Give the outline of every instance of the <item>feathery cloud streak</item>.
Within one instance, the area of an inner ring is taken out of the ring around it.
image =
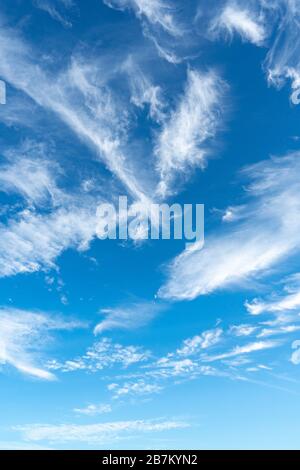
[[[223,31],[232,37],[235,32],[241,36],[243,40],[248,41],[258,46],[262,45],[266,37],[266,33],[262,15],[247,8],[247,2],[242,2],[242,6],[236,2],[230,1],[221,12],[221,14],[214,19],[210,27],[210,32],[213,34],[220,33]]]
[[[250,280],[252,276],[264,275],[270,268],[300,249],[299,233],[300,225],[300,185],[297,176],[300,169],[300,161],[298,152],[281,158],[274,158],[246,168],[243,173],[250,179],[251,183],[248,188],[247,193],[250,200],[244,207],[244,216],[241,220],[234,223],[228,224],[217,233],[206,238],[206,245],[203,250],[198,250],[196,245],[186,250],[175,259],[169,266],[169,279],[159,292],[160,297],[175,300],[190,300],[218,289],[241,284]]]
[[[0,224],[0,276],[4,277],[26,272],[31,273],[46,268],[54,268],[56,259],[65,249],[73,247],[83,251],[87,249],[91,240],[95,234],[95,226],[96,208],[90,205],[78,207],[75,204],[66,208],[60,208],[49,215],[38,214],[34,211],[28,210],[24,211],[14,219],[10,220],[8,225]]]
[[[104,0],[104,3],[109,7],[123,10],[129,8],[133,10],[138,18],[142,20],[145,19],[153,26],[158,26],[164,30],[169,34],[176,37],[182,35],[181,29],[174,19],[174,8],[172,8],[171,4],[165,0]]]
[[[130,433],[158,433],[169,430],[176,429],[183,429],[188,427],[188,423],[181,421],[157,419],[159,420],[151,420],[121,421],[84,425],[72,424],[50,425],[42,425],[38,424],[34,425],[18,426],[14,427],[14,430],[21,432],[26,440],[35,441],[47,440],[51,442],[76,442],[93,443],[99,445],[121,439],[130,437]]]
[[[34,63],[32,57],[34,53],[26,43],[4,25],[2,19],[2,24],[0,36],[1,43],[0,56],[0,73],[3,78],[17,89],[22,91],[42,107],[52,111],[81,139],[94,149],[99,157],[113,174],[117,176],[131,195],[139,200],[147,200],[144,190],[136,179],[130,166],[123,153],[122,149],[124,126],[126,127],[126,118],[121,111],[116,109],[111,94],[102,86],[95,86],[94,82],[99,72],[96,64],[86,64],[74,59],[70,66],[57,77],[46,73],[40,66]]]
[[[55,375],[39,365],[40,350],[44,348],[51,336],[51,332],[58,330],[70,330],[78,327],[82,327],[82,324],[74,322],[68,322],[55,318],[51,318],[44,313],[38,313],[10,308],[1,307],[0,310],[0,363],[4,364],[8,364],[14,367],[22,373],[39,379],[50,380],[55,380]]]
[[[189,70],[185,91],[177,107],[173,112],[168,122],[166,122],[161,132],[158,136],[155,153],[157,158],[157,169],[160,175],[161,181],[159,185],[158,191],[163,197],[174,190],[173,185],[178,175],[186,176],[189,171],[195,167],[204,167],[209,154],[208,147],[209,141],[214,137],[222,122],[222,111],[224,103],[224,93],[227,86],[214,72],[203,74],[194,70]]]
[[[139,302],[141,303],[136,303],[126,306],[121,306],[116,308],[102,309],[100,313],[104,314],[105,318],[95,327],[94,332],[96,335],[108,330],[117,329],[127,329],[132,330],[141,327],[145,325],[166,308],[164,305],[156,304],[153,302]]]
[[[300,104],[300,63],[298,51],[300,44],[299,26],[300,16],[300,6],[297,0],[278,0],[273,4],[273,9],[276,8],[279,16],[278,25],[276,31],[276,36],[269,51],[265,62],[265,66],[268,76],[268,82],[280,88],[286,81],[290,81],[292,89],[291,100],[294,104]],[[272,6],[271,11],[272,14]]]

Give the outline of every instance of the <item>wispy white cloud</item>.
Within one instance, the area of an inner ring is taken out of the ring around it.
[[[166,308],[164,305],[153,302],[138,302],[114,308],[102,309],[100,313],[104,314],[105,318],[95,327],[94,332],[96,335],[108,330],[117,329],[135,329],[145,325]]]
[[[296,293],[294,294],[290,294],[285,297],[272,302],[273,301],[265,302],[258,299],[254,299],[251,303],[246,303],[247,310],[253,315],[258,315],[264,312],[275,312],[273,313],[279,312],[293,310],[297,309],[300,305],[300,293]]]
[[[123,10],[129,8],[133,10],[138,18],[142,20],[147,20],[152,26],[158,26],[164,30],[169,34],[176,37],[182,35],[182,31],[174,17],[174,8],[172,8],[172,4],[166,0],[104,0],[104,3],[112,8],[115,8]]]
[[[190,30],[191,24],[184,24],[183,15],[182,16],[183,9],[178,1],[170,0],[103,0],[106,5],[112,8],[118,9],[123,11],[127,9],[132,10],[140,22],[143,34],[145,38],[152,42],[159,57],[171,64],[179,64],[185,60],[181,51],[184,46],[191,43],[191,32]]]
[[[1,307],[0,310],[0,363],[12,366],[22,373],[39,379],[50,380],[56,379],[54,374],[41,366],[41,352],[51,337],[51,332],[58,330],[69,330],[83,325],[77,322],[66,322],[58,318],[53,318],[44,313],[38,313],[10,308]]]
[[[55,205],[64,198],[63,192],[58,188],[56,180],[61,172],[59,165],[47,158],[47,149],[44,144],[31,141],[25,141],[19,148],[9,149],[5,151],[6,162],[0,165],[0,177],[1,191],[20,194],[28,203],[32,203],[40,205],[50,200]]]
[[[185,340],[181,348],[176,351],[179,356],[189,356],[194,354],[202,350],[207,349],[219,343],[222,339],[223,331],[220,327],[215,329],[206,331],[201,334]]]
[[[149,38],[153,43],[154,44],[157,51],[159,57],[163,59],[169,63],[173,65],[177,65],[183,62],[183,58],[176,54],[176,53],[169,45],[163,44],[160,43],[157,38],[148,31],[144,35]]]
[[[112,8],[118,9],[123,11],[127,9],[133,11],[140,22],[143,35],[148,40],[154,45],[157,55],[162,59],[173,65],[178,64],[197,54],[190,51],[190,47],[193,42],[197,48],[193,29],[192,18],[187,22],[184,14],[185,10],[178,0],[103,0],[106,5]]]
[[[212,22],[210,28],[210,32],[214,34],[218,34],[223,31],[231,37],[236,33],[237,33],[241,36],[243,40],[248,41],[258,46],[262,45],[266,38],[267,34],[263,16],[259,11],[255,11],[247,8],[247,2],[241,2],[229,1],[225,7]]]
[[[66,18],[64,12],[60,11],[60,7],[71,8],[74,4],[72,0],[33,0],[33,4],[38,8],[44,11],[49,14],[52,18],[60,23],[66,28],[72,27],[72,23]]]
[[[258,327],[256,326],[244,324],[240,325],[235,325],[230,328],[230,332],[235,336],[239,337],[248,336],[252,335],[256,330],[257,332]]]
[[[21,273],[32,272],[55,267],[56,258],[67,248],[74,248],[80,251],[88,249],[89,244],[96,235],[97,223],[96,213],[98,204],[103,201],[98,193],[90,194],[82,189],[74,191],[66,188],[66,174],[56,160],[54,151],[55,147],[38,141],[26,140],[16,147],[7,147],[3,152],[4,158],[0,165],[0,175],[1,191],[5,192],[10,195],[16,194],[22,198],[15,209],[6,214],[0,226],[0,277],[15,275]],[[65,295],[62,299],[66,300]]]
[[[300,44],[299,35],[299,30],[300,8],[298,0],[250,0],[242,2],[238,0],[230,0],[226,2],[222,2],[221,11],[218,10],[211,22],[209,32],[212,37],[218,36],[223,32],[231,37],[236,33],[240,35],[244,41],[248,41],[258,46],[264,45],[269,48],[264,64],[264,68],[266,72],[269,84],[281,88],[286,82],[290,82],[291,86],[291,102],[297,106],[300,102],[300,62],[298,52]]]
[[[204,376],[226,377],[234,380],[242,377],[238,374],[237,376],[234,371],[235,367],[248,365],[251,361],[248,356],[262,351],[278,347],[282,344],[279,339],[275,341],[270,341],[256,340],[252,342],[235,346],[231,349],[224,352],[224,344],[232,343],[232,327],[225,332],[220,329],[211,330],[210,333],[215,331],[215,335],[211,333],[207,343],[201,343],[204,347],[196,345],[190,340],[185,340],[182,347],[176,350],[159,359],[155,362],[146,366],[146,375],[155,379],[159,385],[164,380],[177,379],[192,380],[199,377]],[[239,330],[241,334],[233,333],[237,336],[248,336],[251,332],[245,330],[246,326],[243,324],[244,330]],[[207,363],[222,361],[222,368],[218,367],[213,367]],[[211,351],[217,349],[217,353],[212,354]],[[282,330],[281,334],[286,333]],[[255,330],[259,330],[258,326]]]
[[[272,369],[261,361],[262,352],[264,356],[264,361],[268,362],[267,358],[273,357],[273,353],[267,352],[280,347],[284,344],[283,336],[300,330],[298,325],[280,325],[275,328],[262,323],[254,326],[244,324],[222,329],[207,330],[200,335],[184,340],[179,348],[153,360],[154,354],[144,361],[136,363],[136,367],[127,372],[119,374],[116,380],[108,385],[108,389],[112,394],[112,398],[122,400],[143,398],[160,392],[169,386],[179,384],[186,381],[197,380],[206,377],[221,377],[230,380],[254,380],[251,376],[255,373],[261,374]],[[245,342],[245,337],[255,337],[252,341]],[[273,340],[265,339],[270,336],[278,336]],[[292,360],[296,361],[297,352],[296,350]],[[235,338],[239,339],[239,344]]]
[[[149,110],[149,117],[160,124],[165,119],[165,109],[166,105],[163,99],[161,86],[152,84],[151,80],[146,76],[135,62],[133,57],[129,57],[125,62],[122,68],[126,73],[128,75],[131,92],[131,102],[137,107],[143,109],[146,105]]]
[[[41,441],[45,440],[51,442],[59,442],[63,443],[75,441],[75,442],[92,443],[99,445],[108,443],[125,438],[129,439],[133,432],[136,440],[136,434],[147,433],[159,433],[164,431],[187,428],[189,424],[183,421],[169,420],[158,419],[158,420],[119,421],[85,425],[71,424],[50,425],[47,424],[43,425],[39,424],[16,426],[13,429],[22,433],[25,439],[31,441]]]
[[[160,297],[177,300],[191,299],[212,292],[217,289],[228,287],[234,285],[242,285],[268,273],[269,269],[300,249],[299,235],[300,223],[300,186],[297,176],[300,166],[299,153],[293,153],[284,157],[267,160],[246,168],[242,173],[250,179],[251,183],[247,189],[248,202],[244,207],[244,216],[240,221],[224,226],[213,235],[206,237],[206,243],[204,249],[197,249],[197,245],[187,249],[174,260],[169,266],[169,279],[159,292]]]
[[[75,409],[73,411],[77,414],[89,416],[93,416],[98,415],[109,413],[113,410],[112,409],[111,405],[107,404],[90,404],[83,408],[73,408]]]
[[[259,315],[266,312],[278,314],[278,313],[285,312],[294,311],[300,307],[300,283],[299,274],[293,276],[288,278],[285,283],[284,292],[280,296],[274,295],[270,298],[265,300],[255,299],[250,302],[246,302],[245,306],[250,314],[255,315]]]
[[[251,343],[242,346],[238,346],[230,351],[213,356],[208,356],[202,359],[208,362],[212,362],[230,358],[252,353],[260,351],[277,347],[281,344],[277,341],[259,341]]]
[[[236,222],[237,221],[242,219],[245,215],[245,208],[242,206],[231,206],[227,208],[226,209],[222,216],[222,221],[226,223]]]
[[[300,46],[299,31],[300,7],[298,0],[278,0],[270,4],[272,8],[270,14],[274,16],[274,8],[278,18],[275,34],[275,39],[271,46],[265,62],[265,68],[267,72],[269,83],[274,85],[280,88],[286,81],[290,81],[292,89],[291,99],[294,104],[299,104],[300,86],[300,63],[298,51]]]
[[[4,277],[14,275],[19,273],[34,272],[46,268],[51,268],[55,267],[55,260],[65,249],[73,247],[79,250],[84,250],[88,248],[90,242],[95,235],[96,229],[96,208],[87,203],[83,206],[70,205],[66,208],[60,208],[47,215],[39,214],[30,209],[25,210],[9,221],[7,225],[0,224],[0,276]]]
[[[223,335],[223,331],[220,327],[214,329],[205,331],[199,335],[186,339],[182,342],[181,346],[174,351],[169,353],[165,356],[158,359],[153,363],[146,365],[146,375],[158,379],[166,379],[178,377],[190,377],[191,379],[201,375],[219,375],[219,372],[211,367],[201,364],[201,354],[205,351],[217,345],[222,341]]]
[[[12,451],[17,450],[15,451],[22,450],[52,450],[52,448],[48,446],[39,445],[34,443],[18,441],[0,441],[0,450],[7,450]]]
[[[47,366],[51,370],[59,370],[63,372],[78,371],[96,372],[105,368],[111,368],[122,367],[118,375],[114,374],[107,386],[112,395],[113,399],[129,400],[147,397],[160,392],[168,386],[177,384],[183,381],[194,380],[204,377],[221,377],[233,380],[247,380],[247,374],[270,369],[265,366],[260,366],[260,353],[283,345],[283,336],[298,331],[297,325],[281,325],[276,327],[260,324],[251,328],[251,325],[237,325],[224,330],[219,328],[205,331],[200,335],[189,338],[183,341],[181,346],[163,356],[155,358],[154,352],[146,352],[139,348],[117,345],[106,339],[90,348],[85,355],[62,363],[55,361],[48,362]],[[95,407],[92,405],[83,409],[83,413],[91,414],[95,411]],[[250,342],[245,343],[244,338],[252,335],[256,338]],[[269,336],[279,336],[274,340],[264,340]],[[241,339],[237,345],[236,338]],[[128,370],[128,365],[133,366]],[[210,363],[220,363],[215,365]]]
[[[300,342],[299,340],[292,342],[292,349],[296,350],[292,353],[290,360],[294,365],[299,365],[300,363]]]
[[[8,128],[13,129],[25,128],[27,130],[34,130],[36,134],[41,130],[42,116],[39,112],[39,106],[35,103],[32,102],[32,100],[21,92],[17,92],[11,96],[10,95],[10,99],[6,101],[6,105],[1,107],[0,121],[5,124]],[[28,117],[29,113],[31,117],[29,121]]]
[[[165,379],[183,377],[188,377],[192,378],[198,375],[207,375],[208,369],[206,366],[199,365],[199,363],[189,358],[179,358],[174,355],[171,352],[168,356],[161,358],[153,365],[149,374],[151,376],[160,378]],[[213,370],[209,369],[209,373]]]
[[[299,31],[300,9],[298,0],[249,0],[245,1],[235,0],[221,1],[216,10],[208,28],[208,35],[214,38],[223,33],[231,38],[235,33],[240,35],[242,39],[258,46],[265,46],[268,50],[264,65],[269,84],[280,88],[286,83],[291,83],[291,102],[297,106],[300,102],[300,63],[298,51],[300,46]]]
[[[213,71],[205,74],[194,70],[189,70],[185,91],[177,107],[173,112],[169,120],[163,127],[162,131],[158,136],[155,153],[157,158],[157,169],[160,175],[161,181],[157,192],[164,196],[175,189],[171,186],[175,183],[176,176],[185,176],[194,167],[204,167],[209,156],[208,145],[210,139],[214,137],[222,122],[222,112],[226,85]]]
[[[263,328],[257,336],[257,338],[261,338],[273,336],[280,336],[286,334],[290,334],[296,332],[300,330],[300,326],[298,325],[286,325],[284,326],[280,326],[276,328]]]
[[[135,198],[146,202],[148,199],[146,195],[146,182],[136,178],[131,163],[124,152],[126,141],[127,114],[123,107],[118,107],[117,102],[101,77],[101,63],[94,61],[88,63],[81,57],[74,58],[70,61],[65,70],[54,76],[43,69],[41,65],[42,62],[23,40],[18,37],[17,33],[6,28],[2,19],[1,28],[0,73],[3,79],[26,94],[41,107],[51,111],[73,131],[77,137],[88,144],[111,172],[119,179],[130,194]]]
[[[150,352],[139,347],[133,346],[123,346],[117,343],[113,343],[109,338],[104,338],[88,349],[85,354],[72,360],[69,360],[62,362],[56,360],[52,360],[47,363],[48,370],[55,370],[63,372],[85,371],[92,372],[96,372],[114,366],[118,366],[126,368],[134,364],[141,363],[147,360],[150,356]]]
[[[135,382],[127,382],[121,385],[114,383],[108,385],[108,390],[113,393],[113,398],[118,399],[126,397],[135,396],[142,396],[155,394],[161,391],[162,387],[157,384],[146,382],[142,379]]]

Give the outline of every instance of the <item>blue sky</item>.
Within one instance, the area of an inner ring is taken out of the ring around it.
[[[236,0],[200,1],[152,0],[2,0],[0,11],[0,79],[6,83],[6,105],[0,105],[0,394],[0,447],[4,449],[178,449],[299,448],[300,286],[300,151],[300,98],[299,30],[300,8],[298,0]],[[205,204],[205,247],[186,248],[184,240],[121,241],[97,239],[97,207],[102,202],[114,203],[120,195],[126,195],[131,203]]]

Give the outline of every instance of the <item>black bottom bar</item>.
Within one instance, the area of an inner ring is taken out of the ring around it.
[[[232,464],[257,463],[266,463],[270,462],[280,464],[300,462],[300,451],[196,451],[188,450],[180,451],[176,450],[172,451],[105,451],[100,451],[0,451],[0,465],[6,463],[11,465],[16,464],[23,466],[27,464],[34,465],[43,465],[70,464],[81,467],[85,470],[101,467],[103,468],[114,465],[120,465],[126,468],[137,468],[147,465],[151,466],[160,465],[167,466],[171,465],[176,466],[187,466],[198,465],[203,466],[208,463],[222,464],[226,462]]]

